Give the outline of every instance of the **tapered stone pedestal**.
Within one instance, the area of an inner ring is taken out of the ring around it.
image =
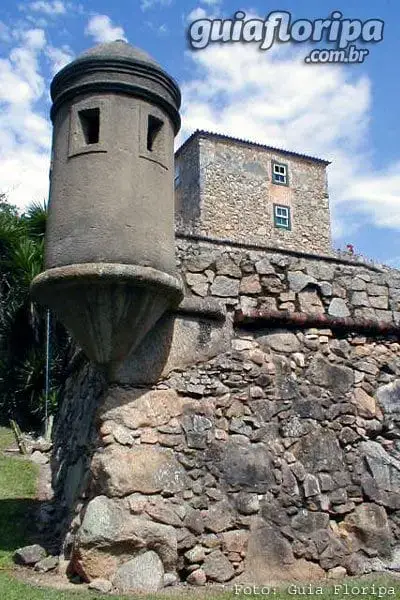
[[[140,344],[144,337],[167,309],[172,308],[180,302],[182,293],[180,281],[176,278],[153,268],[130,265],[93,263],[67,266],[48,270],[36,277],[32,285],[32,296],[36,300],[52,309],[60,320],[73,335],[91,361],[109,368],[118,363]]]

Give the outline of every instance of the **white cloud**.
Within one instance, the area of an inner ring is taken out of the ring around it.
[[[8,42],[12,39],[11,38],[10,32],[8,27],[4,22],[0,21],[0,41],[4,42]]]
[[[373,223],[379,227],[384,227],[398,230],[400,227],[400,161],[389,166],[387,170],[381,172],[361,173],[350,182],[346,188],[343,198],[343,202],[352,202],[356,210],[372,218]]]
[[[222,0],[199,0],[200,4],[206,5],[206,8],[199,6],[195,8],[187,15],[186,20],[189,23],[202,19],[214,19],[218,17],[220,13],[221,5]]]
[[[39,59],[46,46],[45,32],[37,28],[26,31],[14,30],[14,36],[18,41],[18,45],[11,49],[8,58],[0,60],[0,191],[7,194],[10,202],[22,208],[34,200],[41,200],[47,197],[48,185],[49,155],[51,140],[51,129],[49,121],[37,111],[37,102],[42,100],[47,86],[40,71]]]
[[[171,5],[173,1],[174,0],[140,0],[140,9],[144,12],[150,9],[157,7],[157,6],[162,7],[167,7]]]
[[[122,27],[113,25],[113,24],[109,16],[105,15],[95,15],[89,19],[88,23],[85,30],[86,35],[93,37],[94,41],[100,43],[114,41],[118,39],[122,39],[126,40],[124,29]]]
[[[205,18],[207,17],[207,13],[205,9],[201,7],[197,7],[190,12],[187,17],[187,21],[190,22]]]
[[[67,46],[63,46],[62,48],[52,47],[54,46],[48,46],[45,51],[46,55],[50,62],[51,66],[52,75],[54,75],[66,65],[73,60],[74,56],[71,49]]]
[[[43,49],[46,43],[46,39],[44,30],[36,28],[37,29],[33,29],[26,31],[22,32],[21,36],[28,48],[39,50]]]
[[[43,77],[40,75],[38,61],[38,53],[44,48],[46,41],[44,31],[40,29],[33,29],[20,33],[21,44],[11,50],[9,60],[2,61],[3,69],[0,78],[4,77],[5,79],[14,80],[18,88],[23,92],[19,100],[14,90],[10,89],[2,91],[5,96],[13,99],[16,104],[26,102],[31,102],[41,97],[45,88]]]
[[[240,44],[212,45],[201,51],[188,53],[193,78],[183,84],[183,127],[181,140],[197,128],[220,132],[229,135],[325,158],[334,162],[328,169],[331,202],[334,218],[333,228],[336,234],[349,233],[349,222],[354,227],[365,222],[400,229],[400,163],[392,166],[384,173],[374,172],[368,140],[371,109],[371,83],[368,77],[358,74],[355,69],[346,69],[336,65],[305,65],[303,61],[307,51],[304,47],[276,45],[267,52],[262,52],[253,46]],[[355,213],[363,216],[358,219],[353,218]]]
[[[61,0],[55,0],[51,2],[43,0],[38,0],[33,2],[28,5],[28,9],[29,9],[35,12],[40,12],[50,16],[51,15],[60,15],[66,13],[66,8],[64,4]]]

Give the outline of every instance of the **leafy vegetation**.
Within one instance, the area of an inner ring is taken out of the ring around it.
[[[39,429],[43,425],[46,352],[46,327],[47,311],[33,303],[30,296],[30,285],[35,276],[43,270],[44,252],[44,240],[47,216],[47,208],[45,204],[33,203],[23,215],[19,215],[16,208],[8,204],[4,196],[0,196],[0,415],[4,424],[11,418],[15,419],[22,427]],[[54,395],[62,382],[67,363],[70,341],[63,327],[51,318],[52,375],[53,389],[51,408],[55,407]]]

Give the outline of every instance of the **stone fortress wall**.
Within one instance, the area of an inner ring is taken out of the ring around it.
[[[356,574],[399,567],[400,541],[400,398],[399,322],[400,272],[351,260],[213,242],[177,236],[177,262],[185,287],[185,299],[177,311],[166,315],[117,374],[118,383],[108,387],[88,364],[79,367],[68,382],[56,431],[53,471],[58,524],[71,570],[88,580],[98,577],[110,579],[121,591],[143,584],[143,574],[149,567],[152,575],[146,589],[157,589],[177,578],[191,583],[228,582],[270,583],[282,580],[311,581],[327,575]]]
[[[54,431],[52,465],[54,503],[41,511],[68,564],[68,571],[84,580],[107,579],[118,591],[156,591],[181,580],[194,584],[239,582],[260,583],[353,574],[400,567],[400,458],[399,359],[400,272],[332,253],[325,161],[205,132],[196,132],[177,153],[176,206],[176,240],[173,216],[173,140],[180,128],[180,90],[172,78],[147,54],[119,40],[93,47],[57,73],[51,85],[54,149],[45,269],[32,283],[33,299],[52,309],[93,363],[78,351],[71,365]],[[273,183],[274,160],[287,178]],[[132,129],[120,130],[126,121]]]
[[[287,151],[275,149],[215,134],[200,131],[193,134],[176,153],[176,220],[178,232],[260,245],[267,245],[306,252],[329,254],[331,250],[331,239],[329,205],[326,170],[328,162]],[[273,204],[288,206],[291,212],[291,230],[274,227]],[[273,183],[272,172],[273,161],[284,164],[287,170],[287,186]]]

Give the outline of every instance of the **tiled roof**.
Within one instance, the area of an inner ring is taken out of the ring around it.
[[[286,155],[313,161],[322,164],[327,165],[331,164],[330,161],[300,153],[270,146],[258,143],[213,132],[202,130],[197,130],[180,146],[175,155],[179,155],[182,150],[194,139],[198,137],[221,140],[222,141],[232,142],[250,147],[254,147],[277,152]]]

